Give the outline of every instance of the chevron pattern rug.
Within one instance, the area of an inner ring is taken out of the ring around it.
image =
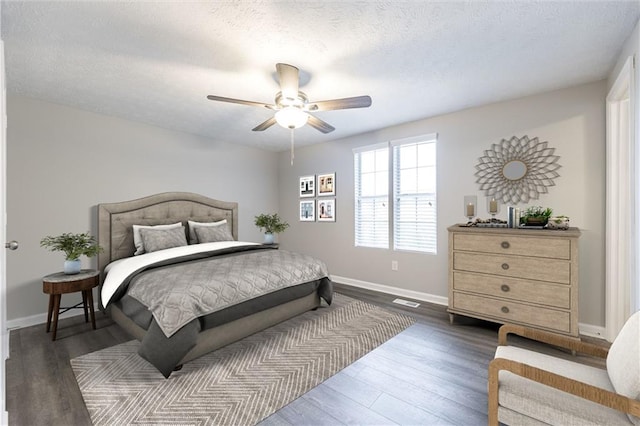
[[[411,317],[390,312],[379,307],[336,294],[332,306],[308,312],[185,364],[182,370],[175,372],[167,379],[137,354],[139,342],[132,341],[72,359],[71,364],[88,410],[94,425],[164,424],[181,425],[244,425],[255,424],[319,384],[403,330],[415,322]]]

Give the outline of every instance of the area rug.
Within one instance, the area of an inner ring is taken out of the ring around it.
[[[149,363],[136,354],[140,343],[132,341],[85,355],[71,360],[71,364],[84,400],[94,425],[153,424],[196,425],[250,425],[260,421],[305,393],[403,330],[416,321],[411,317],[390,312],[382,308],[337,294],[332,305],[308,312],[190,362],[166,379]]]

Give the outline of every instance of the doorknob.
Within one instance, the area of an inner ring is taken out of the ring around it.
[[[19,245],[19,244],[17,241],[13,240],[5,244],[5,248],[12,250],[14,250],[18,249]]]

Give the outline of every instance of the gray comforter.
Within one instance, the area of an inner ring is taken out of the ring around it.
[[[168,378],[176,365],[195,344],[196,338],[202,326],[200,318],[259,297],[284,291],[305,283],[318,282],[317,291],[327,303],[331,303],[332,290],[326,266],[323,262],[304,254],[266,248],[262,246],[243,246],[234,248],[190,255],[151,265],[130,275],[120,286],[116,300],[126,294],[136,300],[152,313],[153,319],[142,342],[139,354],[152,363]]]

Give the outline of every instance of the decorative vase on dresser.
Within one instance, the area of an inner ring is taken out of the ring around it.
[[[449,295],[448,310],[452,322],[456,314],[502,323],[515,323],[575,337],[578,337],[578,240],[581,232],[576,228],[565,230],[494,228],[470,227],[455,225],[448,228],[449,234]]]

